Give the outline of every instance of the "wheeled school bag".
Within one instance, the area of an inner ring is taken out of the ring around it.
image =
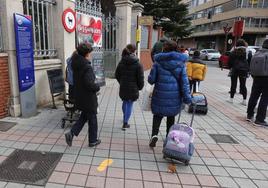
[[[164,142],[163,151],[163,159],[168,158],[177,160],[183,163],[187,166],[189,165],[192,155],[193,157],[194,149],[194,134],[195,136],[194,129],[192,128],[195,112],[195,105],[193,105],[193,110],[192,117],[190,125],[186,123],[180,123],[181,112],[179,116],[177,123],[173,125],[170,129],[166,139]]]
[[[198,114],[202,114],[206,115],[208,112],[208,104],[206,96],[203,93],[199,92],[198,83],[196,83],[196,90],[197,91],[193,92],[192,97],[196,98],[198,102],[196,104],[196,113]],[[188,112],[191,113],[193,112],[193,107],[192,103],[189,107]]]

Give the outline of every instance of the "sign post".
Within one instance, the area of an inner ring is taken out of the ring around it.
[[[223,29],[225,34],[225,36],[224,51],[223,50],[224,54],[227,50],[227,45],[228,35],[232,27],[233,26],[229,26],[228,22],[224,27],[223,25]]]
[[[33,26],[31,18],[27,16],[14,13],[14,25],[16,41],[16,55],[17,59],[18,79],[20,98],[21,109],[22,117],[28,117],[36,115],[37,111],[36,97],[35,90],[35,79],[34,62],[33,39]]]

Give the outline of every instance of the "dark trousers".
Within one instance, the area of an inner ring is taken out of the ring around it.
[[[199,89],[200,81],[198,80],[189,80],[190,88],[190,92],[194,92],[193,93],[197,92],[197,85],[198,83],[198,87]]]
[[[260,101],[259,101],[257,113],[256,120],[262,122],[265,120],[266,116],[267,107],[268,103],[268,86],[267,81],[268,83],[268,78],[262,78],[258,77],[253,79],[253,84],[251,94],[248,105],[248,107],[247,111],[248,117],[253,117],[254,115],[254,110],[257,104],[259,98],[260,96]]]
[[[243,99],[246,100],[247,96],[247,92],[246,83],[247,76],[245,75],[240,74],[236,73],[233,73],[231,77],[231,88],[230,97],[233,98],[234,98],[235,92],[236,94],[237,82],[238,78],[239,78],[241,94],[243,95]]]
[[[97,141],[98,124],[97,123],[97,115],[93,113],[85,112],[81,112],[79,119],[74,125],[71,130],[72,134],[76,135],[77,137],[83,128],[86,122],[88,122],[88,137],[89,143],[93,143]]]
[[[161,122],[163,118],[163,116],[154,115],[153,118],[153,123],[152,136],[158,135],[160,126],[161,124]],[[172,125],[174,125],[175,121],[175,116],[169,116],[171,117],[167,117],[167,121],[166,136],[168,135],[169,130]]]
[[[70,85],[69,86],[68,92],[69,96],[69,100],[73,101],[74,99],[74,86]]]

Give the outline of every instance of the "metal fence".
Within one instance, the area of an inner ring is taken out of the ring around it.
[[[3,38],[2,31],[1,18],[0,19],[0,52],[4,51],[3,50]]]
[[[56,4],[55,0],[23,0],[23,4],[24,14],[29,15],[31,16],[33,23],[33,30],[34,50],[34,54],[35,58],[51,58],[56,56],[57,52],[55,47],[54,38],[53,8]]]

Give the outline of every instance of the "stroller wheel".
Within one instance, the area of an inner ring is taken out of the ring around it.
[[[190,160],[186,160],[185,162],[185,166],[189,166]]]
[[[62,120],[61,127],[62,128],[64,129],[65,128],[65,124],[66,124],[65,120]]]

